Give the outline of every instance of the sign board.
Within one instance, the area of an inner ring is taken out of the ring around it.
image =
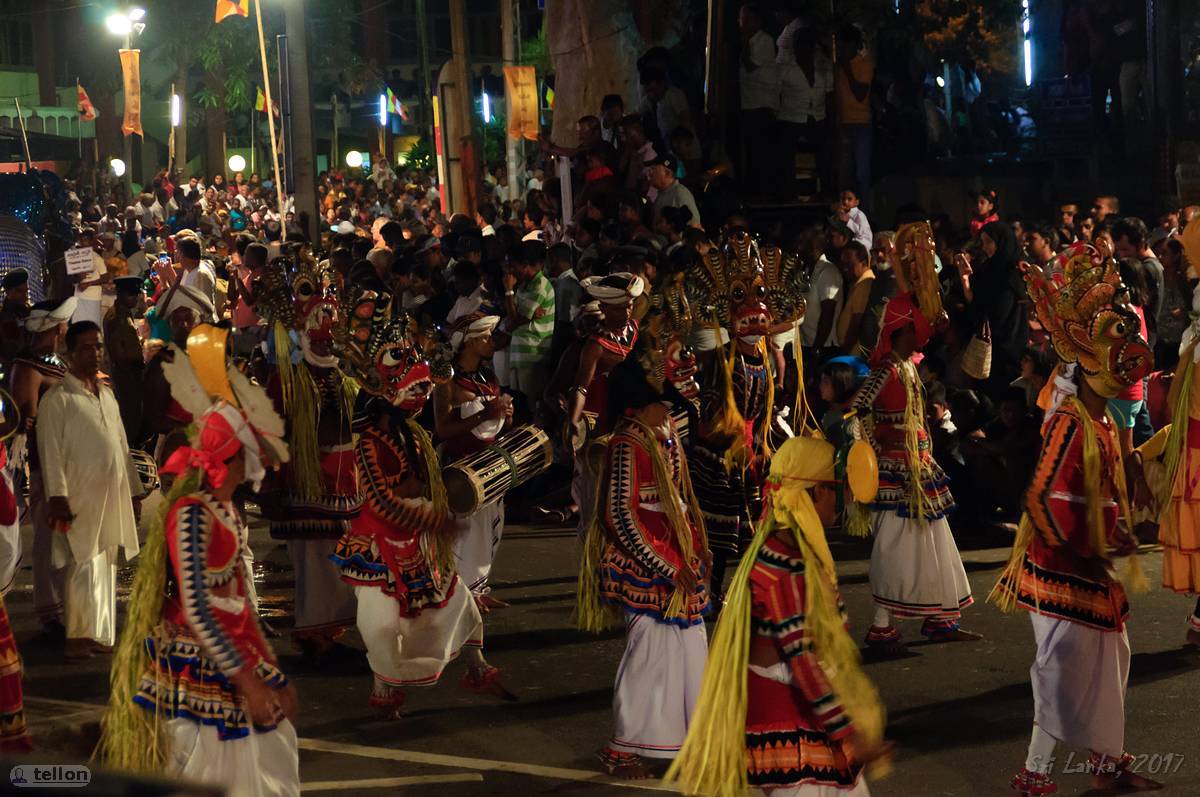
[[[65,250],[64,255],[66,267],[66,273],[73,276],[76,275],[90,273],[94,270],[94,251],[90,248],[74,248]]]

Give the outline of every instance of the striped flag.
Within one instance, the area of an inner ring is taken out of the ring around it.
[[[216,0],[215,15],[215,22],[218,23],[231,16],[235,16],[248,17],[249,7],[249,0]]]

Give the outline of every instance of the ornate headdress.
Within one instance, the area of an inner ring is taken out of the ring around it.
[[[763,247],[760,251],[764,274],[763,278],[766,289],[766,303],[773,321],[777,323],[785,323],[794,321],[805,314],[808,283],[803,264],[795,252],[786,252],[777,247]]]
[[[364,289],[355,293],[345,305],[347,322],[338,328],[335,335],[341,357],[366,392],[384,399],[395,406],[408,409],[417,409],[425,403],[432,385],[430,366],[415,343],[409,329],[409,320],[406,314],[392,315],[392,300],[390,294]]]
[[[670,382],[684,398],[691,401],[699,395],[699,387],[696,380],[697,364],[695,355],[686,343],[693,321],[691,307],[684,288],[684,273],[676,273],[663,279],[650,295],[650,307],[640,326],[639,345],[639,358],[649,378],[660,386],[663,381]]]
[[[1142,380],[1151,368],[1153,357],[1145,340],[1141,338],[1138,319],[1127,306],[1128,294],[1120,278],[1117,264],[1103,243],[1101,249],[1078,242],[1059,255],[1056,271],[1052,279],[1046,279],[1040,269],[1026,269],[1025,279],[1039,319],[1050,335],[1056,353],[1064,363],[1077,363],[1091,388],[1102,396],[1111,397]]]
[[[896,235],[895,244],[902,278],[914,294],[919,310],[931,324],[936,324],[943,313],[941,291],[935,264],[936,253],[932,230],[928,222],[920,221],[901,226]]]
[[[765,335],[769,323],[767,307],[764,303],[767,294],[762,263],[757,246],[748,234],[737,230],[721,246],[710,249],[698,265],[688,271],[686,287],[693,306],[709,318],[713,317],[734,336],[753,335]]]

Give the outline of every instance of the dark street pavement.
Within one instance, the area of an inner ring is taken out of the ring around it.
[[[520,698],[520,703],[504,703],[465,692],[456,686],[464,665],[452,663],[440,685],[410,693],[403,720],[378,720],[365,705],[372,681],[362,653],[351,653],[339,662],[314,670],[289,648],[292,583],[285,550],[260,531],[253,535],[264,614],[282,635],[273,642],[301,695],[301,769],[305,793],[484,795],[540,794],[593,795],[662,789],[656,780],[622,785],[600,774],[595,754],[610,732],[611,687],[624,642],[618,634],[593,639],[570,626],[578,548],[574,531],[515,527],[505,536],[492,580],[496,595],[513,606],[486,616],[485,655],[505,671],[507,684]],[[977,603],[966,612],[964,627],[984,633],[984,641],[936,646],[918,642],[918,623],[903,628],[913,642],[908,657],[868,663],[867,669],[888,705],[890,738],[898,744],[893,772],[870,786],[874,795],[1003,795],[1024,758],[1033,711],[1027,672],[1034,652],[1032,631],[1024,613],[1006,616],[983,602],[1007,555],[1005,548],[986,548],[963,551]],[[1200,795],[1200,653],[1181,647],[1191,600],[1156,589],[1133,597],[1130,639],[1134,654],[1127,710],[1127,749],[1145,755],[1143,773],[1158,769],[1171,794]],[[41,636],[32,615],[28,558],[17,587],[5,598],[26,663],[26,708],[39,750],[30,760],[84,760],[107,692],[107,658],[70,666],[62,662],[60,646]],[[862,636],[871,615],[865,546],[860,543],[834,544],[854,636]],[[1087,776],[1066,773],[1057,777],[1062,795],[1086,794]],[[1141,560],[1154,582],[1161,563],[1158,552],[1146,549]],[[1059,749],[1060,764],[1069,766],[1071,750]],[[343,640],[361,651],[353,630]]]

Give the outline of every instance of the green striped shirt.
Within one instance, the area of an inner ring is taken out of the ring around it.
[[[539,271],[528,283],[516,292],[515,299],[518,315],[531,320],[513,332],[509,350],[509,363],[514,367],[531,366],[543,362],[551,346],[555,317],[555,301],[553,285],[543,272]],[[545,310],[540,318],[533,317],[539,309]]]

